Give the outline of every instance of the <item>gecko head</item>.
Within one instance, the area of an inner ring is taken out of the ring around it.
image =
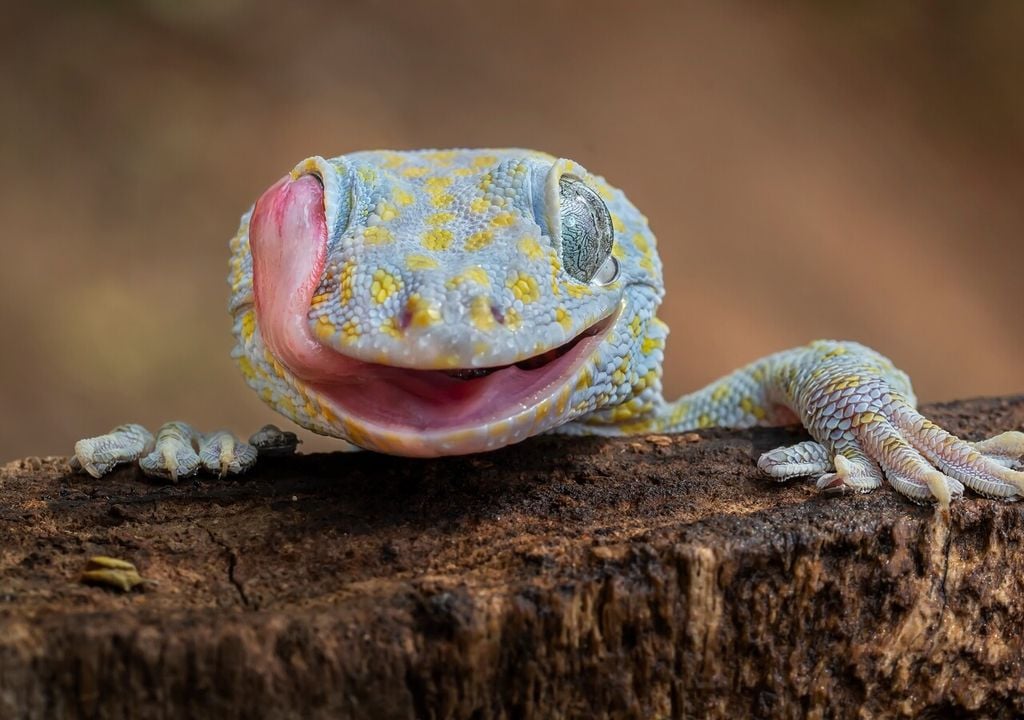
[[[601,408],[633,402],[656,384],[665,327],[653,319],[661,289],[660,266],[646,221],[623,194],[572,161],[522,149],[357,153],[329,160],[317,157],[305,160],[265,192],[246,217],[232,245],[231,284],[238,360],[247,380],[271,406],[309,429],[389,453],[422,456],[477,452],[515,442]]]

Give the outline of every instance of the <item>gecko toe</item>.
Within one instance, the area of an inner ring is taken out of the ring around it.
[[[96,478],[100,478],[119,464],[135,461],[153,446],[154,439],[152,434],[143,426],[136,424],[125,424],[114,428],[109,433],[99,436],[80,440],[75,444],[74,453],[70,461],[73,470],[86,472]]]
[[[196,450],[198,439],[197,433],[188,424],[181,422],[170,422],[161,427],[157,434],[153,451],[139,460],[139,466],[147,475],[176,482],[180,479],[194,475],[200,468],[200,459]]]
[[[761,455],[758,461],[758,467],[766,475],[780,482],[798,477],[812,477],[829,472],[832,468],[832,463],[827,449],[815,441],[805,441],[789,447],[781,447]]]
[[[203,436],[200,440],[199,460],[202,466],[209,472],[217,474],[222,478],[229,474],[241,474],[253,467],[257,458],[257,449],[249,443],[242,442],[229,432],[221,430]]]

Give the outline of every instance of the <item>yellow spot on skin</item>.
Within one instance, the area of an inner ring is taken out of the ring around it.
[[[450,185],[452,181],[450,177],[441,175],[428,178],[424,183],[424,187],[428,193],[436,193],[441,191]]]
[[[581,391],[590,387],[591,383],[591,378],[590,371],[585,367],[581,372],[575,386],[576,391]]]
[[[450,165],[456,156],[456,152],[452,151],[437,151],[425,155],[426,158],[439,165]]]
[[[432,204],[436,207],[445,207],[452,204],[454,201],[454,196],[447,193],[435,195],[431,197]]]
[[[633,243],[636,249],[641,253],[646,254],[650,251],[650,247],[645,237],[640,233],[635,233],[633,237]]]
[[[277,406],[280,411],[290,417],[294,418],[298,415],[294,402],[290,397],[283,395],[277,398]]]
[[[378,203],[377,212],[382,221],[387,222],[395,219],[398,215],[398,211],[395,205],[387,202]]]
[[[559,281],[561,267],[559,259],[555,253],[553,253],[549,256],[550,276],[550,285],[551,291],[554,296],[561,296],[561,291]]]
[[[255,313],[250,310],[243,315],[241,320],[242,326],[242,335],[245,341],[250,341],[254,333],[256,324]]]
[[[641,342],[641,352],[646,355],[649,354],[655,350],[663,348],[663,342],[661,338],[647,337]]]
[[[512,290],[513,294],[516,298],[524,303],[531,303],[536,301],[540,296],[538,285],[536,281],[532,276],[514,271],[506,283],[507,287]]]
[[[625,226],[621,219],[618,215],[612,215],[612,224],[614,232],[621,233],[625,231]]]
[[[862,425],[867,425],[879,422],[885,419],[884,417],[871,411],[869,411],[862,413],[858,413],[851,418],[851,423],[852,427],[858,427]]]
[[[344,433],[349,441],[362,447],[368,447],[368,438],[361,425],[350,418],[346,418],[342,421]]]
[[[682,421],[683,418],[687,416],[690,410],[690,407],[689,403],[679,403],[672,411],[669,424],[676,424]]]
[[[752,398],[748,396],[744,396],[741,400],[740,405],[741,409],[748,414],[753,415],[758,420],[764,420],[767,414],[764,408],[754,402]]]
[[[598,193],[604,200],[608,201],[612,199],[612,193],[610,188],[605,181],[595,178],[591,178],[592,187],[596,189]]]
[[[491,224],[497,227],[509,226],[515,223],[515,217],[510,213],[504,212],[496,215],[491,219]]]
[[[577,298],[585,297],[590,295],[592,291],[588,285],[583,285],[579,283],[566,282],[563,286],[570,297]]]
[[[503,420],[487,426],[487,434],[491,437],[498,438],[507,435],[511,427],[511,422],[508,420]]]
[[[631,418],[638,413],[637,403],[635,398],[631,401],[617,406],[611,411],[610,420],[614,423],[620,423]]]
[[[472,234],[466,239],[465,248],[468,251],[477,251],[489,245],[493,240],[493,231],[489,230],[484,230]]]
[[[401,336],[401,332],[398,326],[397,320],[393,317],[384,320],[379,327],[381,332],[394,338],[398,338]]]
[[[650,431],[653,429],[654,425],[651,420],[646,419],[629,423],[625,423],[620,426],[620,429],[623,434],[631,435],[642,434]]]
[[[496,321],[492,312],[489,298],[485,296],[476,296],[473,300],[470,307],[470,318],[476,328],[483,331],[488,331],[493,330],[496,325]]]
[[[322,340],[327,340],[335,334],[336,328],[325,315],[318,318],[315,330],[317,337]]]
[[[720,385],[714,389],[711,396],[712,401],[717,402],[721,402],[724,398],[728,396],[729,392],[728,386],[724,385]]]
[[[484,213],[490,206],[490,201],[485,197],[479,197],[471,201],[469,206],[471,211],[478,213]]]
[[[510,308],[505,313],[505,327],[512,331],[515,331],[521,328],[523,323],[521,315],[516,309]]]
[[[537,240],[531,237],[524,237],[519,241],[518,245],[520,252],[530,260],[536,260],[541,259],[544,255],[543,248]]]
[[[257,374],[248,358],[243,356],[238,359],[237,363],[244,377],[248,380],[253,380]]]
[[[406,257],[406,266],[409,270],[418,271],[434,269],[438,268],[438,260],[427,256],[415,254],[411,254]]]
[[[395,188],[392,193],[392,195],[394,202],[401,206],[407,206],[413,203],[414,199],[413,195],[407,191],[400,188]]]
[[[451,231],[446,229],[432,229],[423,234],[422,243],[427,249],[434,251],[443,251],[448,249],[451,244],[453,236]]]
[[[479,266],[473,266],[465,270],[461,273],[451,278],[446,284],[447,289],[454,289],[460,285],[466,283],[474,283],[486,287],[490,287],[490,280],[485,270]]]
[[[703,428],[708,428],[713,426],[713,422],[710,416],[706,414],[701,414],[698,419],[698,427]]]
[[[362,181],[367,184],[373,183],[376,179],[376,171],[371,166],[361,166],[355,170]]]
[[[639,338],[643,328],[641,317],[639,314],[633,316],[632,320],[630,322],[629,327],[632,337]]]
[[[417,327],[428,327],[436,324],[441,321],[441,313],[439,308],[435,304],[428,301],[416,292],[409,297],[406,307],[410,317],[410,325]]]
[[[552,402],[550,398],[546,398],[539,403],[536,410],[535,419],[539,421],[547,417],[551,409]]]
[[[357,321],[349,318],[342,326],[341,330],[342,338],[345,342],[350,344],[355,342],[361,335],[361,330]]]
[[[560,392],[556,406],[556,413],[560,416],[564,415],[571,393],[569,387],[565,386]]]
[[[563,327],[566,332],[570,331],[572,327],[572,319],[567,311],[562,307],[557,307],[555,313],[555,320]]]
[[[826,392],[832,392],[858,388],[863,378],[857,375],[852,375],[840,379],[832,383],[827,387]]]
[[[422,166],[411,166],[402,171],[403,176],[412,178],[425,176],[429,172],[429,168]]]
[[[487,155],[483,155],[473,159],[472,165],[477,168],[482,168],[491,166],[497,163],[497,159],[495,156]]]
[[[364,241],[368,244],[373,245],[389,243],[393,240],[393,235],[389,229],[379,226],[369,226],[364,231]]]
[[[343,266],[340,275],[339,284],[341,291],[340,299],[342,304],[346,304],[352,299],[354,278],[356,265],[354,260],[347,260]]]
[[[447,212],[441,212],[430,215],[427,219],[427,223],[433,226],[436,226],[446,224],[454,220],[455,216],[453,213]]]
[[[385,270],[381,269],[377,269],[372,276],[372,281],[370,289],[370,294],[373,300],[379,304],[384,302],[400,288],[401,284],[401,280]]]

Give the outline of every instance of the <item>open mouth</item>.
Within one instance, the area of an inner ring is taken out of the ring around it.
[[[345,357],[346,372],[342,378],[328,380],[307,380],[307,384],[340,413],[382,430],[424,432],[440,432],[477,427],[510,418],[533,409],[546,400],[553,400],[568,383],[573,382],[578,371],[591,357],[614,323],[619,312],[614,312],[561,346],[512,364],[497,367],[444,370],[419,370],[373,363],[365,363]],[[352,362],[360,363],[355,373],[351,370]]]

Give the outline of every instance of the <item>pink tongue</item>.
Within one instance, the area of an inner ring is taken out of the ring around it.
[[[262,337],[274,355],[299,378],[320,377],[329,364],[331,374],[344,374],[344,364],[336,353],[329,359],[309,331],[307,316],[311,299],[319,284],[326,259],[327,233],[322,187],[316,178],[307,175],[292,181],[287,175],[269,188],[256,203],[250,223],[249,237],[253,263],[253,282],[257,316]]]

